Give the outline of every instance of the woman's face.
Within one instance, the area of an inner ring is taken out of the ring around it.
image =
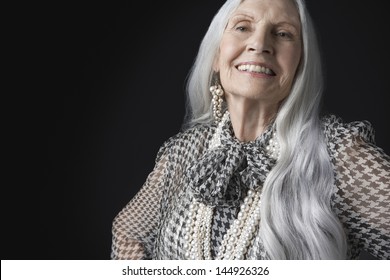
[[[290,0],[245,0],[240,5],[229,20],[220,44],[219,54],[214,63],[214,70],[220,73],[221,82],[226,94],[252,99],[261,100],[272,104],[281,102],[289,94],[292,84],[301,56],[302,49],[301,40],[301,28],[299,15],[294,3]]]

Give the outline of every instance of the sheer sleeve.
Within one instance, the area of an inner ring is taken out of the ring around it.
[[[368,121],[344,123],[338,118],[334,118],[329,122],[328,133],[328,141],[335,170],[336,193],[335,198],[335,209],[346,230],[351,248],[351,255],[358,255],[361,250],[365,250],[378,259],[390,259],[390,157],[380,148],[375,145],[373,128]]]
[[[163,192],[168,160],[167,141],[160,149],[158,153],[153,171],[148,176],[144,184],[140,190],[116,216],[113,221],[112,228],[112,236],[111,259],[151,259],[153,252],[153,247],[156,236],[156,232],[159,220],[161,203]]]

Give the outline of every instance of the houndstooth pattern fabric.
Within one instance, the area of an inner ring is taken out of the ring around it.
[[[221,122],[222,128],[220,136],[221,145],[208,150],[196,164],[187,171],[188,184],[196,200],[206,205],[213,206],[233,206],[237,207],[240,205],[241,191],[246,188],[252,189],[252,190],[261,188],[269,172],[275,164],[276,160],[269,156],[266,149],[273,132],[272,126],[269,126],[263,134],[254,141],[246,142],[241,142],[236,139],[233,134],[233,130],[229,121]]]
[[[162,191],[164,188],[164,177],[166,177],[167,167],[167,161],[166,156],[160,155],[158,162],[155,166],[153,171],[149,175],[144,185],[141,189],[134,197],[118,214],[115,218],[113,223],[112,234],[113,238],[112,242],[111,259],[148,259],[152,257],[153,247],[156,236],[155,230],[158,225],[158,218],[160,215],[159,207],[149,207],[151,206],[161,204]],[[164,148],[159,149],[163,150]]]
[[[335,210],[345,228],[349,242],[349,253],[351,258],[358,258],[361,248],[380,259],[390,259],[390,157],[380,148],[375,145],[374,136],[374,130],[370,123],[366,121],[343,124],[342,119],[330,115],[324,122],[328,145],[335,171],[335,193],[333,204]]]
[[[168,139],[157,154],[155,167],[138,193],[118,214],[113,221],[112,259],[184,259],[184,229],[188,216],[188,212],[193,196],[188,179],[188,172],[204,159],[216,128],[215,125],[198,125]],[[322,120],[329,153],[334,169],[335,179],[333,201],[333,207],[344,227],[349,245],[348,258],[357,258],[363,249],[380,259],[390,259],[390,158],[384,151],[375,145],[373,127],[367,122],[344,123],[341,119],[334,116],[328,116]],[[212,257],[214,258],[224,235],[238,214],[239,207],[221,204],[214,211],[211,236]],[[258,237],[248,250],[248,259],[266,259],[267,255]],[[239,202],[243,201],[248,185],[241,185],[242,189],[238,196]]]

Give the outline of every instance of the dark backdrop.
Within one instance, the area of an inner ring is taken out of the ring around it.
[[[5,119],[10,129],[6,138],[12,141],[7,149],[13,155],[7,164],[12,177],[6,185],[8,192],[3,197],[3,238],[2,259],[109,259],[111,243],[111,224],[114,217],[142,185],[153,166],[157,150],[165,140],[179,131],[184,114],[184,94],[185,80],[196,55],[200,42],[213,16],[223,1],[157,1],[151,2],[129,1],[118,4],[113,3],[73,4],[68,3],[43,6],[19,7],[21,13],[16,13],[8,25],[18,31],[11,33],[11,60],[10,73],[16,73],[18,78],[9,94],[14,98],[13,103],[6,103],[13,108]],[[337,114],[347,121],[369,119],[375,127],[377,144],[390,153],[388,126],[389,65],[388,18],[384,1],[362,2],[342,0],[324,1],[308,1],[319,35],[325,63],[326,79],[325,111]]]

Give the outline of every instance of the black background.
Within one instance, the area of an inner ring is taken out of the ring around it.
[[[165,140],[179,131],[184,115],[184,94],[185,80],[196,55],[201,40],[213,16],[224,1],[169,1],[74,4],[70,3],[27,6],[14,8],[6,25],[8,40],[3,44],[9,47],[5,54],[10,63],[3,78],[10,85],[4,98],[3,139],[8,140],[4,149],[10,156],[4,163],[5,183],[2,198],[3,233],[1,259],[109,259],[111,240],[111,224],[114,217],[142,185],[153,166],[157,150]],[[385,1],[328,1],[307,1],[318,31],[325,64],[326,76],[324,111],[337,114],[347,121],[367,119],[375,126],[377,144],[390,153],[388,125],[389,66],[388,17]]]

